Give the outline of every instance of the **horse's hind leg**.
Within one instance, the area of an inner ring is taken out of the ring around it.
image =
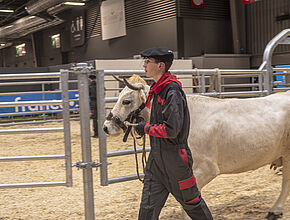
[[[275,219],[275,217],[273,218],[273,214],[276,218],[281,217],[283,212],[283,207],[286,201],[290,191],[290,155],[285,156],[287,157],[283,157],[283,162],[282,160],[283,166],[283,171],[282,189],[280,195],[278,199],[274,205],[270,210],[270,212],[268,216],[268,220],[269,219]]]

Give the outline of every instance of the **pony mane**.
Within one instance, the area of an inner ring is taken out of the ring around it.
[[[146,85],[146,84],[145,80],[140,77],[139,75],[134,74],[129,78],[128,82],[131,84],[142,83],[140,84]]]

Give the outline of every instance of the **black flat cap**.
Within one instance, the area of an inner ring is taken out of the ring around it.
[[[174,56],[172,51],[169,49],[165,47],[162,47],[158,46],[160,47],[156,47],[150,48],[145,50],[140,53],[142,57],[150,57],[159,59],[161,61],[173,61]]]

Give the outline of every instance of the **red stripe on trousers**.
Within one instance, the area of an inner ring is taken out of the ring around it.
[[[199,194],[196,198],[190,201],[186,202],[187,203],[191,204],[189,203],[195,203],[199,201],[200,197],[200,196]]]
[[[179,153],[182,158],[187,165],[189,166],[187,154],[185,149],[179,149]]]
[[[194,176],[194,174],[191,178],[181,181],[177,182],[179,183],[180,190],[183,190],[194,186],[196,182],[196,180]]]

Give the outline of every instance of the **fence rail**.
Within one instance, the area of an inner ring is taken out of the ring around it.
[[[0,157],[0,162],[4,162],[19,161],[25,161],[42,160],[50,160],[61,159],[65,159],[65,155],[40,155],[38,156],[23,156],[7,157]]]
[[[47,78],[60,78],[60,80],[62,91],[62,100],[29,101],[0,102],[0,107],[11,107],[34,106],[42,106],[53,105],[58,104],[63,106],[63,110],[60,111],[63,113],[63,127],[43,128],[10,129],[6,130],[2,129],[0,131],[0,135],[21,134],[26,134],[41,133],[64,132],[64,147],[65,155],[44,155],[22,156],[4,157],[0,157],[0,162],[26,161],[31,160],[57,160],[61,159],[65,160],[66,168],[66,182],[50,182],[28,183],[6,184],[0,184],[0,188],[15,188],[34,187],[57,186],[72,186],[72,179],[71,156],[70,127],[69,117],[69,107],[68,84],[68,71],[64,71],[61,73],[42,73],[14,74],[0,75],[0,79],[24,79]],[[18,82],[11,82],[10,84],[18,85]],[[9,114],[0,114],[0,116],[3,115],[9,116]],[[0,85],[8,85],[4,83],[0,83]],[[48,113],[44,109],[43,113]],[[19,113],[23,115],[23,112]]]
[[[48,78],[59,78],[61,74],[59,73],[61,72],[51,72],[49,73],[34,73],[16,74],[0,74],[0,80],[4,80],[19,79],[31,79]]]

